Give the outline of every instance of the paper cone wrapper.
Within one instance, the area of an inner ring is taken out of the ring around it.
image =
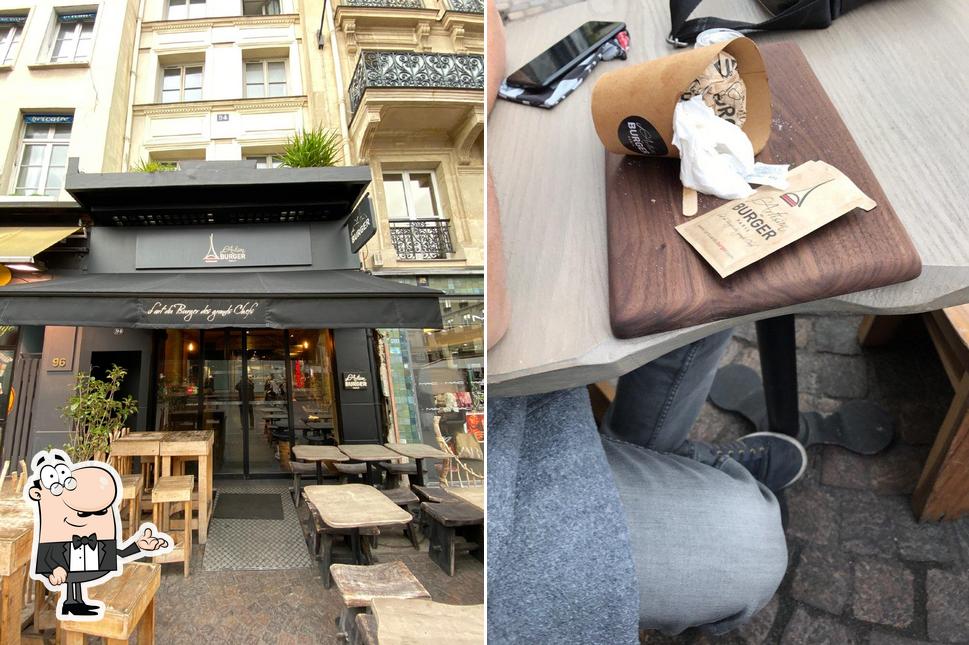
[[[732,40],[690,50],[607,73],[600,78],[593,90],[591,106],[596,131],[606,148],[613,153],[668,157],[679,157],[679,151],[672,145],[674,108],[689,85],[704,72],[722,50],[736,58],[740,75],[746,86],[746,121],[742,128],[751,140],[755,154],[764,148],[769,138],[771,119],[771,103],[766,71],[760,52],[752,40],[741,37]]]

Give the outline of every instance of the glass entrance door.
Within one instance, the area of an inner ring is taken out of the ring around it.
[[[252,476],[288,474],[286,445],[293,440],[297,443],[335,443],[335,410],[332,367],[332,337],[328,330],[302,330],[298,331],[218,329],[214,330],[166,330],[159,333],[156,348],[157,366],[155,428],[161,430],[185,430],[206,429],[215,431],[214,466],[217,474]]]

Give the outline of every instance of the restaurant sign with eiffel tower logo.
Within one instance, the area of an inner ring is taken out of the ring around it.
[[[308,224],[288,224],[278,226],[272,225],[190,228],[180,229],[170,228],[139,231],[136,244],[136,269],[220,268],[280,266],[304,266],[312,264],[311,251],[311,232]]]

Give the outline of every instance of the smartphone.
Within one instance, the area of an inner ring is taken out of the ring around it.
[[[548,87],[561,78],[577,64],[586,58],[610,39],[626,28],[625,23],[619,22],[591,21],[584,24],[541,54],[509,76],[505,81],[510,85],[527,88],[541,89]]]

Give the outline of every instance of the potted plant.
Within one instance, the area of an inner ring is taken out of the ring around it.
[[[288,141],[281,157],[282,166],[294,168],[323,167],[336,165],[342,155],[341,151],[342,139],[336,131],[325,130],[322,126],[313,130],[304,132],[298,132]]]
[[[119,400],[116,396],[127,373],[121,366],[113,365],[107,374],[105,380],[100,380],[87,373],[80,372],[76,375],[71,395],[61,412],[63,416],[71,421],[69,443],[65,445],[65,450],[75,463],[93,459],[104,460],[109,453],[111,440],[120,435],[128,418],[137,411],[137,402],[130,395]]]

